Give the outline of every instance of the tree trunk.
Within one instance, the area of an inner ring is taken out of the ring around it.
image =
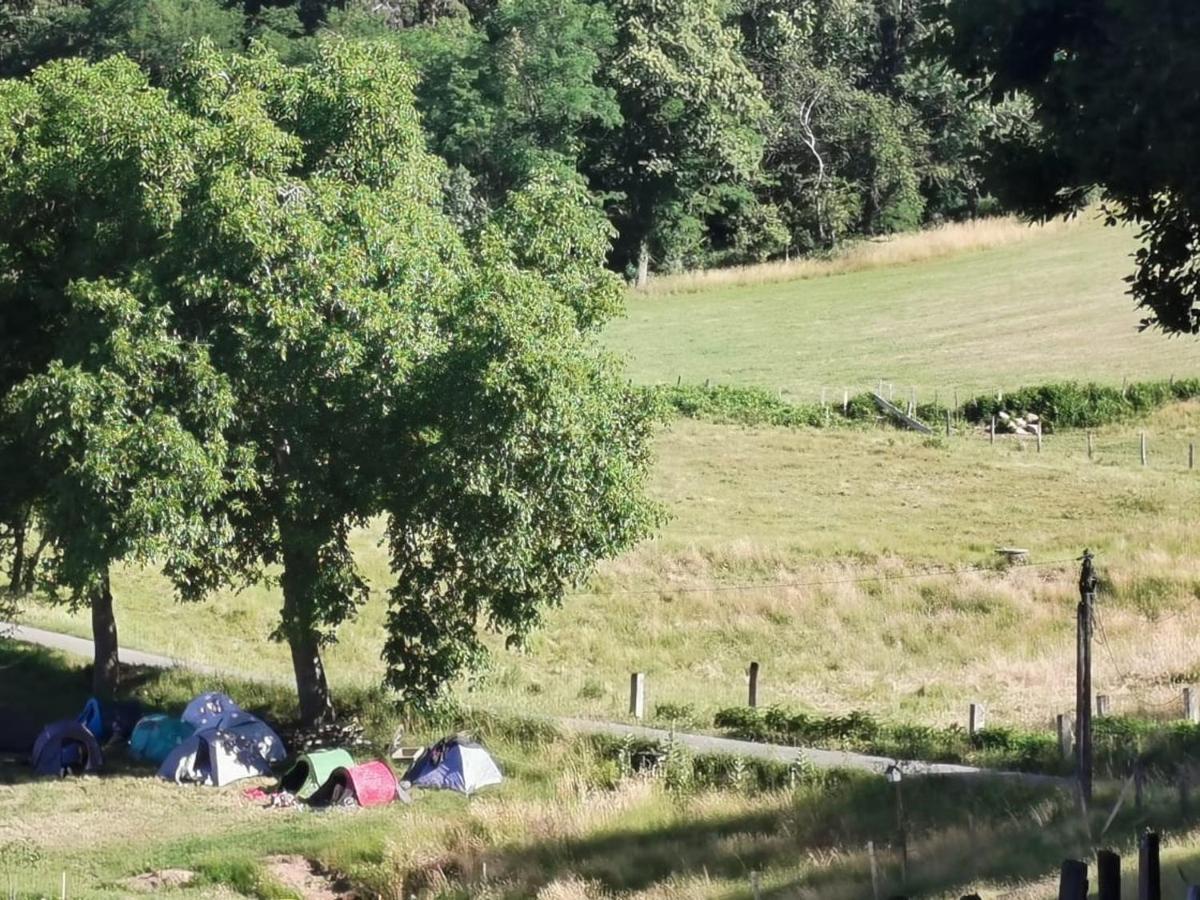
[[[284,571],[281,579],[284,598],[283,609],[283,632],[289,644],[292,659],[302,723],[306,725],[315,725],[334,721],[335,713],[320,653],[320,644],[314,622],[314,592],[317,580],[316,554],[290,538],[289,529],[281,528]]]
[[[23,515],[11,523],[11,528],[14,544],[12,562],[10,572],[10,582],[9,589],[11,594],[19,594],[25,579],[25,565],[26,521]]]
[[[639,249],[636,280],[635,285],[638,289],[643,288],[647,285],[649,278],[649,265],[650,257],[648,240],[644,237],[639,244]]]
[[[90,597],[94,648],[93,693],[100,697],[111,697],[115,695],[119,682],[119,668],[118,637],[108,571],[106,567]]]

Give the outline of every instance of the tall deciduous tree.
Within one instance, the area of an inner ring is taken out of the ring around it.
[[[953,0],[948,11],[958,63],[968,74],[988,76],[997,101],[1017,90],[1031,99],[1036,123],[1026,142],[1014,144],[998,155],[1006,198],[1034,216],[1044,217],[1077,211],[1099,190],[1107,202],[1110,220],[1136,223],[1142,230],[1143,245],[1137,252],[1131,293],[1148,314],[1143,323],[1169,332],[1200,333],[1200,268],[1196,246],[1200,245],[1200,168],[1194,163],[1200,131],[1200,53],[1200,6],[1177,0],[1097,0],[1085,4],[1074,0]]]
[[[619,131],[599,147],[591,168],[599,188],[622,196],[617,219],[621,234],[620,259],[636,258],[639,284],[647,275],[651,242],[659,229],[671,222],[670,212],[717,185],[747,183],[757,175],[762,154],[761,125],[767,114],[760,82],[749,70],[739,50],[740,34],[724,22],[720,5],[700,0],[615,0],[613,6],[618,28],[617,52],[607,74],[617,93],[624,123]]]
[[[194,167],[187,125],[132,61],[115,59],[93,67],[76,60],[51,64],[23,82],[0,82],[0,327],[5,354],[0,369],[0,422],[7,465],[3,471],[5,501],[20,498],[19,512],[33,511],[50,553],[39,573],[47,590],[92,610],[96,691],[108,694],[116,684],[119,656],[109,572],[117,561],[158,562],[188,591],[184,570],[195,566],[205,549],[219,546],[223,534],[211,503],[225,488],[229,460],[223,431],[229,420],[232,394],[206,360],[206,352],[180,331],[148,265],[181,212],[179,192]]]

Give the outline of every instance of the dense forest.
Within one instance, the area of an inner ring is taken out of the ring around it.
[[[446,208],[465,229],[481,221],[534,172],[549,168],[581,178],[603,204],[614,227],[612,265],[634,281],[651,272],[733,264],[828,250],[847,238],[884,234],[995,210],[987,166],[1030,138],[1029,107],[1018,97],[1001,102],[946,63],[942,5],[921,0],[300,0],[14,0],[0,9],[0,76],[24,75],[51,58],[76,55],[95,59],[122,52],[145,66],[156,80],[166,79],[183,43],[204,38],[229,55],[262,44],[290,63],[309,61],[322,34],[386,41],[418,72],[417,100],[430,148],[449,164],[443,187]]]

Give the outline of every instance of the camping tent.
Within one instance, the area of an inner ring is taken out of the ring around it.
[[[141,705],[136,701],[112,702],[93,698],[89,699],[78,719],[96,738],[102,744],[107,743],[115,734],[128,738],[141,715]]]
[[[178,782],[190,782],[216,786],[223,786],[239,779],[270,774],[271,763],[283,760],[287,754],[282,741],[269,726],[247,714],[242,714],[240,721],[217,728],[199,730],[172,750],[160,767],[158,773],[160,777]]]
[[[347,769],[354,766],[354,761],[350,753],[343,749],[324,749],[301,755],[281,779],[277,789],[291,793],[302,799],[307,799],[317,791],[337,768]]]
[[[182,720],[190,724],[198,731],[205,729],[224,726],[228,724],[235,724],[255,717],[243,711],[238,704],[225,694],[217,692],[211,692],[196,696],[187,706],[181,716]]]
[[[488,752],[479,744],[460,736],[446,738],[431,747],[422,755],[415,760],[403,779],[416,787],[455,790],[468,795],[486,786],[498,784],[502,781],[501,772]]]
[[[137,722],[130,737],[130,754],[136,759],[161,764],[176,747],[192,736],[195,730],[191,724],[164,714],[152,714],[143,717]]]
[[[87,728],[74,719],[66,719],[48,725],[37,738],[32,751],[32,765],[37,775],[60,775],[69,772],[75,773],[94,770],[102,766],[102,754],[96,739]]]
[[[367,807],[387,804],[396,799],[398,787],[395,774],[386,762],[378,760],[355,766],[337,768],[311,797],[310,802],[315,805],[340,805],[350,798],[359,806]]]

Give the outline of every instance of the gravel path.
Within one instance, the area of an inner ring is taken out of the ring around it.
[[[826,769],[857,769],[881,774],[891,765],[896,764],[906,776],[928,775],[1003,778],[1033,784],[1069,784],[1070,779],[1027,773],[1011,773],[953,764],[897,760],[864,754],[754,742],[714,736],[676,732],[636,725],[575,718],[554,718],[554,723],[573,732],[659,741],[672,737],[694,753],[731,755],[787,763],[802,758],[814,767]],[[0,637],[37,645],[77,655],[93,656],[92,641],[32,627],[0,622]],[[233,676],[250,679],[244,674],[121,647],[121,663],[158,668],[186,668],[202,674]]]

